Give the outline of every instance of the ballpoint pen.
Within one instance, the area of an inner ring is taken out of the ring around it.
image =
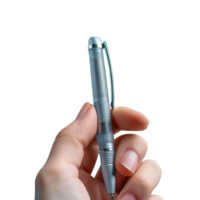
[[[116,178],[115,155],[114,140],[110,108],[109,104],[109,100],[107,84],[105,67],[103,53],[103,49],[105,49],[107,57],[110,72],[111,92],[111,109],[115,108],[114,107],[114,89],[113,76],[110,57],[108,47],[105,41],[103,43],[99,37],[91,37],[88,42],[89,44],[88,48],[90,61],[90,67],[92,84],[93,98],[93,102],[96,109],[97,115],[97,130],[96,134],[97,142],[99,146],[99,151],[101,162],[101,168],[104,181],[107,192],[110,196],[112,200],[114,199],[115,190],[116,184]]]

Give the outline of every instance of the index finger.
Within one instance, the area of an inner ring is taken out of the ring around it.
[[[120,130],[129,131],[139,131],[144,130],[148,127],[149,123],[149,122],[148,118],[141,113],[139,112],[126,107],[117,107],[111,112],[113,129],[114,134],[120,131]]]

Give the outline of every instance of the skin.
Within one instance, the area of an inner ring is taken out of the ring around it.
[[[101,172],[101,169],[99,169],[94,179],[91,174],[97,159],[99,149],[96,141],[97,117],[94,106],[88,103],[85,103],[74,121],[58,133],[53,144],[50,154],[45,164],[39,172],[38,172],[35,183],[36,187],[35,194],[35,200],[83,200],[110,200],[110,196],[107,194]],[[147,144],[145,140],[139,136],[134,134],[125,134],[115,139],[115,146],[116,152],[115,163],[117,171],[117,178],[115,200],[125,199],[129,200],[163,200],[159,195],[150,195],[159,182],[161,175],[161,169],[155,161],[151,160],[142,161],[147,151]],[[138,112],[126,107],[118,107],[111,111],[114,135],[121,130],[132,131],[139,131],[144,130],[148,127],[149,121],[145,116]],[[126,151],[135,153],[132,155],[137,155],[137,160],[134,164],[134,168],[131,169],[126,167],[120,162],[122,157],[124,162],[131,162],[132,157],[127,160],[124,156]]]

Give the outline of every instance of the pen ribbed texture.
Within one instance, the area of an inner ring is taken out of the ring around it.
[[[105,186],[108,194],[113,194],[115,193],[116,185],[116,174],[115,159],[115,150],[113,149],[105,149],[100,151],[101,164],[101,168],[104,181]]]
[[[115,150],[109,150],[107,151],[101,151],[100,153],[101,165],[104,166],[102,165],[114,164],[115,160]]]
[[[111,121],[110,111],[109,104],[108,100],[102,100],[95,102],[94,105],[96,109],[98,118],[99,121],[103,122],[107,121]]]

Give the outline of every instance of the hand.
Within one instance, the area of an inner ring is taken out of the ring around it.
[[[91,176],[98,154],[99,149],[96,140],[97,118],[94,106],[86,102],[77,116],[76,120],[60,131],[54,142],[49,156],[46,163],[39,172],[36,178],[36,187],[35,200],[110,200],[110,196],[107,194],[100,168],[98,171],[95,178]],[[153,190],[159,182],[161,175],[161,169],[155,161],[151,160],[142,161],[147,151],[147,143],[140,136],[133,134],[126,134],[119,137],[115,140],[115,146],[116,152],[115,163],[117,170],[117,178],[115,200],[162,200],[162,198],[156,195],[151,195]],[[114,134],[122,130],[133,130],[137,131],[146,129],[149,123],[148,119],[138,112],[125,107],[117,107],[112,112],[112,121]]]

